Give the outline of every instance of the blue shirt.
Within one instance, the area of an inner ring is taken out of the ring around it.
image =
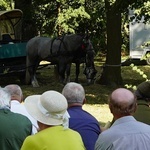
[[[96,142],[95,146],[95,150],[135,150],[149,150],[150,148],[150,126],[141,122],[136,121],[132,116],[127,116],[116,120],[113,124],[109,129],[104,131],[100,134],[98,139]]]
[[[81,106],[75,106],[68,108],[68,112],[70,116],[69,123],[69,127],[74,130],[78,132],[81,136],[84,144],[87,150],[94,150],[95,143],[101,131],[100,130],[99,122],[90,114],[87,112],[83,110]]]

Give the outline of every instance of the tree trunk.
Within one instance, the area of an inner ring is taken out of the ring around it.
[[[36,35],[37,35],[36,27],[35,25],[35,21],[33,19],[33,11],[32,4],[32,0],[15,0],[15,8],[18,9],[22,10],[23,12],[22,28],[22,39],[23,41],[27,41]]]
[[[114,8],[116,7],[110,6],[112,7],[108,6],[106,8],[107,26],[107,49],[106,62],[104,66],[103,67],[103,71],[101,76],[98,82],[101,84],[106,85],[110,85],[115,86],[120,85],[122,84],[121,69],[121,32],[121,12],[117,11],[118,10]]]

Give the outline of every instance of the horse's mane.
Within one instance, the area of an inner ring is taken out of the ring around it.
[[[64,37],[68,37],[72,39],[74,39],[75,35],[77,37],[81,36],[80,37],[84,38],[85,36],[85,34],[81,33],[78,33],[74,34],[64,34],[57,37],[54,37],[54,39],[59,39],[57,40],[61,39],[60,40],[64,38]]]

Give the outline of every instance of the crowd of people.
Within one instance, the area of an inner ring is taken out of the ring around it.
[[[85,111],[82,107],[86,102],[85,90],[81,84],[73,82],[67,83],[63,88],[61,93],[53,90],[49,90],[40,95],[30,95],[23,100],[23,92],[20,86],[15,84],[11,84],[4,87],[0,87],[0,127],[0,150],[124,150],[128,149],[143,150],[149,150],[150,144],[150,117],[149,119],[150,111],[149,103],[150,101],[150,81],[145,81],[138,85],[135,92],[125,88],[117,88],[109,95],[108,100],[109,109],[113,116],[113,119],[110,125],[103,129],[99,121],[93,116],[89,112]]]

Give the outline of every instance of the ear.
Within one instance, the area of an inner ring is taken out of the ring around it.
[[[111,113],[113,114],[112,106],[109,104],[109,108]]]
[[[83,106],[86,102],[86,97],[83,101]]]
[[[21,102],[23,102],[24,101],[23,94],[21,96]]]
[[[134,113],[135,113],[137,109],[137,103],[135,104]]]

